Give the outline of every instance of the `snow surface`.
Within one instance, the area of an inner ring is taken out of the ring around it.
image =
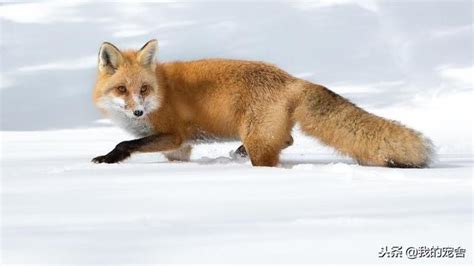
[[[474,161],[473,142],[473,38],[472,1],[419,1],[325,0],[321,1],[200,3],[180,2],[155,3],[79,1],[47,1],[2,3],[0,7],[1,193],[1,235],[0,264],[91,264],[192,263],[317,263],[382,264],[387,263],[472,264],[472,182]],[[399,121],[422,132],[434,141],[438,155],[437,161],[429,169],[395,169],[361,166],[294,130],[295,144],[283,152],[280,166],[275,168],[253,168],[247,159],[236,159],[228,154],[241,144],[236,142],[201,144],[194,148],[191,162],[169,162],[160,154],[141,154],[117,165],[94,165],[90,160],[109,151],[119,142],[131,137],[101,118],[91,103],[91,91],[94,80],[97,50],[102,41],[110,41],[121,47],[140,47],[151,38],[159,39],[159,60],[184,60],[208,57],[227,57],[269,61],[299,77],[325,85],[375,114]],[[378,253],[382,247],[393,245],[459,247],[467,249],[466,259],[380,259]]]
[[[472,260],[472,154],[441,154],[438,162],[428,169],[395,169],[358,166],[346,158],[342,158],[295,131],[295,144],[283,153],[281,166],[277,168],[254,168],[248,160],[232,159],[228,153],[240,143],[201,144],[195,147],[191,162],[168,162],[161,154],[143,154],[134,156],[124,163],[112,165],[98,165],[90,163],[91,158],[105,153],[118,142],[130,137],[113,127],[99,127],[86,129],[22,132],[2,132],[2,259],[4,263],[93,263],[97,264],[142,263],[360,263],[410,262],[407,259],[379,259],[378,252],[384,245],[421,246],[460,246],[468,250],[468,259],[436,259],[436,263],[466,263]],[[423,263],[433,262],[424,258]]]

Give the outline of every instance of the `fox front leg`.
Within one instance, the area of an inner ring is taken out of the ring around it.
[[[171,150],[177,149],[181,144],[181,139],[175,135],[169,134],[156,134],[150,136],[128,141],[124,141],[120,143],[111,151],[105,155],[96,157],[92,159],[92,163],[117,163],[122,161],[130,157],[132,153],[141,152],[155,152]]]

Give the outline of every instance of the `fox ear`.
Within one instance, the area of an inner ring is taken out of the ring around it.
[[[142,65],[154,67],[155,57],[158,43],[156,39],[153,39],[149,41],[138,51],[137,55],[137,59]]]
[[[101,46],[99,52],[99,69],[101,72],[105,72],[109,74],[110,74],[114,73],[123,60],[122,55],[119,49],[112,44],[108,42],[104,42]]]

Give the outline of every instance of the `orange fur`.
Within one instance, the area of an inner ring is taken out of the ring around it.
[[[151,91],[160,102],[160,107],[147,115],[155,133],[162,133],[174,136],[177,147],[186,142],[204,137],[231,139],[241,139],[250,157],[252,164],[256,166],[273,166],[277,164],[280,151],[288,145],[291,130],[296,122],[300,122],[303,131],[319,139],[324,143],[353,158],[361,164],[368,165],[404,167],[423,167],[428,165],[432,150],[430,142],[419,133],[394,122],[373,115],[361,109],[342,97],[323,87],[294,77],[278,68],[267,63],[240,60],[208,59],[185,62],[155,63],[150,67],[143,67],[136,59],[141,55],[139,51],[121,52],[122,58],[114,73],[99,70],[98,77],[94,92],[94,98],[97,103],[107,90],[125,82],[131,90],[137,90],[144,81],[152,87]],[[164,151],[158,148],[145,151]]]

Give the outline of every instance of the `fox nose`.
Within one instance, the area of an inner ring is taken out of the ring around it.
[[[143,111],[141,110],[135,110],[134,113],[135,116],[138,117],[142,116],[143,115]]]

